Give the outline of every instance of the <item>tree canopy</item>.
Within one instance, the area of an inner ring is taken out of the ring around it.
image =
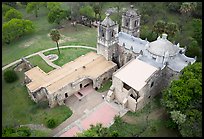
[[[56,24],[60,25],[60,22],[65,19],[67,19],[70,15],[70,13],[71,15],[70,10],[64,10],[57,8],[55,8],[51,10],[48,14],[48,22],[52,24],[53,23],[58,23]]]
[[[5,17],[4,17],[6,21],[8,21],[14,18],[21,19],[22,19],[22,13],[17,10],[13,8],[11,9],[10,10],[6,12]]]
[[[9,21],[4,23],[2,29],[2,42],[8,44],[12,41],[19,38],[24,35],[33,31],[34,31],[34,26],[32,22],[33,21],[21,19],[18,19],[14,18]]]
[[[90,19],[93,19],[94,17],[94,13],[95,13],[93,9],[90,5],[86,5],[86,6],[81,7],[79,11],[81,15],[85,16]]]
[[[107,128],[102,126],[102,124],[100,123],[95,124],[97,125],[91,125],[91,128],[87,130],[86,130],[82,133],[78,133],[77,136],[80,137],[117,137],[118,135],[118,133],[116,131],[112,132]]]
[[[33,12],[37,18],[38,16],[38,12],[40,7],[45,5],[45,2],[29,2],[26,7],[27,14],[28,13],[32,13]]]
[[[58,42],[60,39],[60,34],[58,30],[54,29],[52,29],[50,33],[50,36],[53,41],[56,42],[59,54],[60,54],[59,45],[58,47]]]
[[[195,63],[186,67],[182,70],[182,74],[180,75],[178,80],[174,80],[172,81],[170,86],[163,92],[162,104],[166,107],[168,111],[171,115],[172,120],[177,124],[180,132],[182,136],[187,137],[192,137],[201,136],[202,134],[201,120],[199,119],[202,119],[202,63],[198,62]]]

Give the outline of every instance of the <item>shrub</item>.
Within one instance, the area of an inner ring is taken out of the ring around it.
[[[6,127],[2,129],[2,137],[8,137],[12,134],[15,133],[15,129],[11,127]]]
[[[117,114],[114,118],[115,123],[117,124],[121,124],[123,122],[121,117],[118,115]]]
[[[8,70],[4,72],[4,78],[7,83],[11,83],[17,80],[18,78],[18,77],[15,71],[13,70]]]
[[[8,21],[14,18],[18,19],[22,19],[22,13],[15,9],[10,9],[10,10],[6,12],[5,16],[5,20]]]
[[[31,134],[31,129],[29,127],[23,126],[24,127],[19,127],[17,130],[17,134],[18,132],[19,136],[25,136],[23,137],[27,136],[30,136]]]
[[[173,129],[177,129],[177,124],[175,123],[174,122],[172,119],[168,119],[165,123],[165,126],[168,128]]]
[[[52,119],[47,120],[47,126],[48,128],[52,128],[56,127],[56,123],[55,119],[51,118]]]

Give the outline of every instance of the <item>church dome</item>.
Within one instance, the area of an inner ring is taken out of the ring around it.
[[[179,47],[175,45],[173,45],[170,41],[166,39],[167,35],[168,34],[162,34],[162,38],[159,37],[157,40],[150,43],[149,42],[149,47],[147,49],[149,52],[155,55],[160,56],[165,56],[165,52],[166,54],[168,51],[169,56],[173,56],[177,54],[179,51]]]
[[[101,23],[101,25],[106,26],[111,26],[115,25],[115,22],[111,20],[110,16],[109,18],[110,14],[108,13],[107,12],[106,17]]]

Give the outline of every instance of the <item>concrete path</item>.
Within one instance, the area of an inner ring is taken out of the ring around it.
[[[40,55],[42,59],[50,66],[56,69],[61,68],[61,67],[53,63],[41,52],[39,52],[39,57]]]
[[[93,47],[83,46],[62,46],[58,48],[61,48],[59,49],[68,48],[82,48],[95,50],[97,49]],[[29,58],[33,56],[38,55],[41,53],[47,52],[48,51],[57,49],[57,47],[53,47],[55,48],[51,48],[47,49],[34,53],[27,56],[25,56],[25,58]],[[19,59],[15,61],[3,67],[2,66],[2,71],[16,64],[22,60],[20,59]]]

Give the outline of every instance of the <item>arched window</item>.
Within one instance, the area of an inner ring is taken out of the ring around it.
[[[154,82],[152,82],[150,87],[152,87],[154,84]]]
[[[136,28],[138,23],[136,19],[135,21],[135,26]]]
[[[129,22],[127,18],[126,23],[127,28],[129,26]]]
[[[103,30],[102,32],[102,37],[105,37]]]

